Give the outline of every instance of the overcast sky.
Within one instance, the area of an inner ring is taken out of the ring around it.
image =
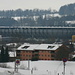
[[[24,9],[32,9],[36,8],[43,9],[50,9],[48,8],[59,10],[60,6],[71,3],[75,3],[75,0],[0,0],[0,10],[5,10],[14,9],[14,10],[19,8]]]

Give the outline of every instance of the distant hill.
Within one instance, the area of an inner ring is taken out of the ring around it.
[[[66,5],[60,7],[59,12],[60,15],[75,15],[75,3]]]

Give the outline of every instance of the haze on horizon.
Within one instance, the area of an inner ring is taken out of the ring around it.
[[[36,8],[41,9],[50,9],[48,8],[52,9],[59,10],[60,7],[67,4],[74,3],[75,3],[75,0],[0,0],[0,10],[10,10],[14,9],[12,10],[19,9],[20,8],[24,10],[25,9],[32,9]]]

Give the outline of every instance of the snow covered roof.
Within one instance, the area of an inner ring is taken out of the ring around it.
[[[71,21],[66,21],[66,23],[73,24],[75,24],[75,20]]]
[[[16,50],[33,50],[40,44],[30,44],[26,43],[22,45]]]
[[[5,44],[8,46],[17,46],[17,43],[7,43],[9,44]]]
[[[55,49],[59,48],[59,46],[63,45],[61,44],[41,44],[35,49],[38,50],[57,50]]]
[[[11,57],[16,57],[16,52],[11,52],[10,50],[9,55]]]
[[[57,50],[55,49],[59,48],[59,46],[63,45],[61,44],[26,44],[26,43],[22,45],[16,50]]]

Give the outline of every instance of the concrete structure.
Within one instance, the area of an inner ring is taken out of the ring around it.
[[[31,38],[37,38],[35,39],[39,38],[43,39],[41,38],[45,39],[49,39],[47,38],[52,39],[71,39],[73,34],[74,36],[75,34],[75,27],[51,27],[47,26],[49,27],[46,26],[42,27],[44,26],[37,27],[39,26],[35,27],[30,26],[32,27],[24,26],[9,26],[11,27],[7,26],[0,26],[0,35],[2,35],[4,37],[18,37]]]

